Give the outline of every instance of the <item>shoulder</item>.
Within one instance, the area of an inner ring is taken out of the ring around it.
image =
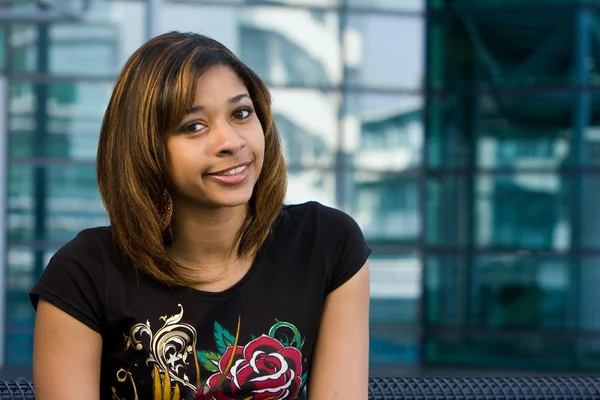
[[[48,264],[46,269],[50,270],[57,269],[69,269],[73,270],[78,269],[86,271],[88,274],[97,276],[110,269],[122,264],[125,259],[123,253],[119,249],[114,239],[111,228],[107,226],[86,229],[80,232],[70,241],[63,246],[53,255]]]
[[[283,216],[293,221],[309,224],[314,224],[317,229],[326,234],[338,232],[342,233],[348,230],[360,230],[359,226],[353,218],[345,212],[335,208],[327,206],[315,201],[300,204],[286,205],[283,211]]]
[[[68,242],[57,251],[53,258],[67,259],[94,258],[103,258],[107,256],[112,256],[116,253],[117,248],[113,239],[112,231],[109,226],[102,226],[83,230],[76,235],[73,239]]]
[[[307,203],[292,205],[286,205],[283,210],[282,219],[287,228],[286,231],[289,236],[304,237],[304,238],[311,237],[319,242],[320,246],[325,246],[328,252],[336,252],[339,248],[355,246],[361,248],[366,247],[365,239],[361,229],[355,220],[345,212],[335,208],[327,206],[317,202],[312,201]]]
[[[103,308],[106,298],[106,282],[114,283],[114,273],[107,279],[107,268],[115,265],[116,246],[113,244],[112,233],[109,227],[100,227],[83,230],[53,255],[38,281],[30,293],[30,300],[35,308],[41,297],[82,322],[95,331],[100,332],[103,319]]]
[[[304,237],[312,237],[312,240],[317,241],[324,252],[325,258],[324,262],[326,274],[327,293],[331,292],[350,279],[366,262],[372,251],[367,243],[359,226],[353,218],[343,211],[314,202],[303,203],[284,207],[284,218],[296,222],[291,224],[295,233]]]

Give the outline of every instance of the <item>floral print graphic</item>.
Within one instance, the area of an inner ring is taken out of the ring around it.
[[[262,336],[249,342],[245,347],[237,346],[234,353],[234,347],[228,347],[219,362],[219,372],[212,375],[208,380],[206,385],[207,393],[199,394],[197,398],[203,400],[225,400],[236,398],[241,394],[245,395],[244,399],[261,400],[272,400],[293,399],[298,395],[302,382],[302,367],[301,362],[302,356],[299,350],[293,347],[284,346],[277,340],[266,335]],[[227,372],[227,363],[233,356],[233,365]],[[221,380],[225,373],[226,379]],[[219,385],[220,381],[224,382]]]
[[[228,400],[233,399],[256,400],[274,400],[295,399],[300,392],[306,380],[307,372],[303,374],[301,349],[304,342],[295,326],[286,322],[278,322],[270,328],[268,335],[263,335],[252,340],[244,346],[238,346],[240,321],[238,319],[238,329],[235,337],[215,321],[215,339],[220,355],[211,352],[199,351],[198,356],[205,368],[214,372],[197,392],[197,400]],[[283,331],[293,334],[291,340]]]
[[[148,319],[145,323],[135,323],[124,337],[124,349],[146,353],[145,365],[151,368],[149,372],[152,383],[152,399],[157,400],[179,400],[194,398],[198,400],[292,400],[297,398],[306,381],[307,373],[302,366],[303,357],[301,352],[304,341],[295,325],[277,320],[267,333],[257,337],[252,335],[244,346],[240,341],[241,317],[238,318],[235,336],[216,321],[213,329],[216,351],[196,350],[197,334],[195,327],[182,321],[184,312],[183,306],[179,304],[179,313],[171,316],[161,316],[162,325],[154,332]],[[112,400],[123,400],[127,397],[116,394],[129,386],[132,399],[139,400],[135,376],[142,371],[131,372],[122,368],[115,375],[118,387],[112,386]],[[148,387],[143,387],[139,393],[147,393]]]

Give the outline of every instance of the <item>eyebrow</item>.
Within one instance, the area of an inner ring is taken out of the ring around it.
[[[243,99],[244,98],[249,98],[251,97],[247,94],[239,94],[239,95],[232,97],[228,102],[229,104],[233,104],[237,103]],[[197,106],[194,106],[186,112],[186,114],[190,114],[203,111],[204,110],[204,106],[200,105],[195,105]]]

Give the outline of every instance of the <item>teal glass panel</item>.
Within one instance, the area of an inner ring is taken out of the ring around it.
[[[370,258],[371,299],[370,306],[370,365],[380,371],[404,365],[415,364],[419,362],[419,343],[418,326],[420,322],[421,270],[421,261],[415,254],[402,254],[386,255],[374,253]]]
[[[576,323],[582,315],[574,311],[579,301],[577,291],[581,277],[575,275],[577,264],[582,261],[577,258],[567,258],[563,256],[530,254],[526,251],[514,253],[480,254],[463,252],[452,255],[428,255],[425,270],[426,322],[433,327],[451,326],[455,327],[462,326],[480,329],[523,329],[545,331],[577,329]],[[591,300],[596,297],[588,291],[584,291]]]
[[[428,246],[463,248],[490,249],[565,251],[572,249],[600,249],[600,221],[593,211],[600,200],[599,176],[590,174],[580,176],[551,173],[531,173],[523,172],[507,174],[442,174],[429,178],[427,186],[426,208],[427,212],[426,241]]]
[[[9,143],[11,157],[33,157],[37,156],[62,159],[83,160],[93,162],[96,155],[98,139],[102,120],[111,91],[112,82],[78,82],[43,84],[35,84],[24,81],[17,81],[10,84]],[[42,110],[37,110],[41,103],[46,105]]]
[[[351,167],[361,170],[378,171],[402,171],[413,170],[420,167],[422,160],[424,130],[423,125],[423,101],[419,96],[386,95],[367,92],[358,94],[352,93],[347,94],[344,99],[344,107],[342,147],[350,157]]]
[[[574,67],[575,16],[574,9],[553,13],[539,13],[518,11],[498,13],[477,13],[462,15],[457,18],[432,19],[428,26],[428,40],[427,87],[432,90],[479,90],[483,88],[539,88],[574,85],[577,71]],[[589,83],[598,81],[598,70],[593,67],[585,71],[590,74]],[[493,2],[478,1],[482,4],[489,4]]]
[[[392,174],[369,172],[355,172],[354,177],[354,185],[351,197],[352,201],[352,214],[361,226],[366,237],[372,240],[400,242],[408,244],[415,244],[421,232],[418,187],[417,181],[413,178],[408,178]]]
[[[430,98],[428,103],[427,158],[429,168],[531,169],[555,171],[565,167],[580,165],[598,165],[600,161],[597,127],[600,122],[600,95],[596,92],[590,92],[587,99],[579,99],[577,92],[557,91],[545,93],[522,93],[518,92],[484,93],[477,95],[457,94]],[[577,130],[577,122],[581,117],[582,123],[581,135]],[[581,154],[574,153],[581,148]]]
[[[371,296],[371,303],[370,320],[371,326],[391,327],[410,326],[417,326],[419,322],[419,302],[421,295],[421,261],[416,255],[411,253],[389,255],[374,253],[369,259],[370,268]]]
[[[370,330],[369,353],[370,371],[383,371],[375,376],[389,376],[394,374],[389,371],[400,366],[419,364],[420,354],[419,348],[420,344],[418,334],[399,331],[397,329],[386,329],[382,327],[372,326]]]
[[[569,205],[565,197],[568,191],[562,178],[556,174],[476,175],[444,175],[429,179],[427,186],[427,229],[426,242],[431,246],[459,247],[472,246],[479,248],[515,248],[563,250],[570,247]]]
[[[35,72],[38,68],[38,53],[36,43],[38,43],[38,36],[39,30],[34,24],[20,24],[18,25],[13,25],[8,32],[7,37],[8,39],[7,44],[11,53],[11,60],[8,66],[12,71],[19,72]]]
[[[35,318],[35,312],[30,302],[28,294],[37,279],[34,267],[34,252],[32,248],[20,245],[9,245],[7,257],[8,261],[6,295],[6,338],[8,345],[6,349],[6,364],[10,366],[30,366],[32,362],[33,338],[33,329]],[[44,259],[46,263],[53,252],[45,251]]]
[[[597,348],[598,339],[578,339],[576,335],[562,336],[550,336],[539,333],[524,334],[505,332],[494,333],[489,331],[474,333],[467,331],[452,333],[427,334],[423,350],[424,358],[426,363],[435,365],[439,368],[459,365],[472,368],[479,367],[490,368],[498,370],[512,369],[546,371],[570,371],[574,372],[586,369],[597,369],[600,365]]]

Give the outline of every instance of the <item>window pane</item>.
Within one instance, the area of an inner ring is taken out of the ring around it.
[[[288,9],[281,7],[232,7],[202,6],[186,4],[167,4],[164,8],[160,27],[161,31],[177,30],[186,31],[198,31],[198,15],[202,20],[202,33],[215,38],[228,47],[254,70],[267,83],[275,85],[307,85],[330,86],[340,82],[341,70],[339,43],[339,25],[337,13],[316,11],[309,9]]]
[[[13,81],[8,84],[8,114],[9,154],[13,157],[25,157],[34,155],[34,150],[32,140],[32,133],[36,131],[36,112],[37,108],[34,87],[33,83]]]
[[[6,33],[7,29],[5,27],[1,27],[0,30],[0,70],[3,70],[6,66],[6,60],[7,38]]]
[[[13,48],[14,56],[13,67],[19,71],[66,74],[112,76],[117,74],[127,58],[145,41],[145,3],[122,0],[96,1],[86,16],[85,23],[54,23],[49,28],[29,26],[16,27],[12,29],[10,43]],[[48,65],[40,70],[38,63],[38,46],[48,49]]]
[[[591,369],[599,367],[598,350],[599,339],[579,339],[571,337],[547,336],[537,333],[530,334],[501,332],[495,335],[490,332],[473,333],[460,331],[431,334],[426,335],[424,351],[425,362],[439,366],[462,366],[510,369],[517,365],[523,369],[535,370],[578,371],[584,366]]]
[[[38,43],[38,30],[35,25],[15,25],[10,28],[8,38],[8,45],[12,54],[12,58],[10,67],[15,71],[27,71],[29,72],[36,71],[38,67],[38,58],[37,49],[35,44]]]
[[[35,317],[35,313],[28,297],[28,293],[34,284],[36,279],[34,271],[34,255],[30,248],[22,247],[8,247],[8,255],[7,291],[6,320],[7,324],[6,331],[6,360],[8,365],[31,365],[32,358],[33,328]]]
[[[421,265],[417,256],[409,254],[388,256],[388,255],[374,254],[369,258],[371,283],[370,318],[370,362],[371,370],[379,368],[389,371],[389,367],[419,363],[419,339],[416,330],[410,330],[419,323],[419,310],[421,291]]]
[[[434,89],[474,89],[484,87],[494,88],[503,86],[534,87],[571,85],[575,83],[574,52],[574,12],[564,11],[553,13],[538,13],[516,12],[471,14],[467,17],[432,21],[428,26],[428,34],[430,41],[428,48],[428,87]],[[593,67],[584,72],[591,74],[591,82],[598,81],[598,71]],[[490,4],[479,0],[480,4]]]
[[[92,165],[88,166],[68,165],[49,166],[47,170],[48,184],[46,207],[46,233],[47,241],[54,243],[65,243],[74,237],[82,230],[92,227],[108,225],[109,223],[105,210],[97,189],[95,167]]]
[[[474,96],[465,94],[431,98],[428,102],[429,111],[427,148],[429,167],[479,168],[536,168],[555,170],[571,160],[571,143],[574,127],[575,95],[561,93],[518,94],[510,93],[497,93]],[[600,116],[600,106],[595,106],[590,112],[594,121]],[[597,140],[590,129],[590,140]],[[598,95],[594,94],[594,103]]]
[[[569,199],[572,181],[557,174],[535,174],[522,173],[511,175],[445,175],[431,178],[427,185],[427,243],[436,246],[463,246],[472,245],[482,248],[514,248],[561,250],[569,249],[572,245],[571,236],[573,216],[583,208]]]
[[[46,242],[63,244],[70,240],[79,232],[84,229],[109,223],[97,190],[95,169],[93,165],[60,165],[36,166],[17,164],[11,164],[10,169],[9,192],[8,205],[9,209],[8,218],[9,239],[13,241],[23,241],[36,239],[35,233],[36,226],[41,227],[43,236],[36,238]],[[33,185],[38,179],[48,183],[41,185]],[[42,218],[36,225],[36,218]]]
[[[374,254],[369,258],[371,286],[370,290],[371,298],[371,307],[370,318],[371,324],[388,325],[413,325],[418,323],[418,310],[421,293],[421,267],[420,260],[414,255],[389,256]]]
[[[34,265],[35,255],[33,250],[29,247],[9,245],[7,258],[8,262],[6,293],[7,298],[6,311],[6,363],[10,366],[22,365],[30,367],[32,362],[33,342],[33,332],[35,317],[35,312],[30,302],[28,293],[36,282],[42,270],[47,264],[56,249],[39,250],[42,264],[35,269]]]
[[[391,376],[390,370],[395,367],[419,363],[419,348],[420,340],[418,335],[410,332],[400,332],[396,329],[388,329],[376,326],[372,326],[370,330],[369,361],[369,370],[375,376]],[[374,371],[382,371],[378,373]]]
[[[353,162],[355,167],[361,169],[387,171],[400,171],[419,167],[421,162],[423,135],[422,112],[422,100],[418,97],[399,96],[371,94],[348,94],[345,100],[342,147],[346,153],[355,155]]]
[[[34,207],[34,171],[33,166],[16,164],[10,164],[9,169],[8,194],[7,204],[8,208],[7,222],[8,236],[9,240],[18,241],[25,241],[32,240],[34,236]]]
[[[577,282],[573,276],[576,260],[554,255],[529,255],[525,252],[517,253],[501,253],[497,255],[482,255],[463,253],[452,255],[427,255],[425,274],[426,318],[427,324],[435,326],[464,326],[489,329],[570,330],[575,316],[572,311],[579,295],[577,288]],[[599,297],[584,289],[588,300],[595,300]]]
[[[10,99],[9,129],[10,139],[10,153],[12,157],[32,157],[39,156],[55,158],[65,158],[91,161],[95,159],[100,128],[104,113],[112,87],[112,83],[90,83],[84,82],[72,83],[36,84],[18,82],[11,84]],[[46,108],[37,113],[37,105],[46,98]]]
[[[419,18],[396,17],[377,15],[357,15],[351,14],[348,18],[348,24],[345,34],[345,65],[348,83],[354,85],[389,88],[414,89],[420,88],[423,75],[423,57],[424,47],[423,32],[424,28],[423,19]]]
[[[330,172],[317,169],[292,169],[288,171],[288,188],[285,203],[290,204],[297,204],[312,201],[317,201],[327,206],[336,207],[336,202],[335,194],[336,188],[336,178],[334,174]]]
[[[316,166],[323,167],[328,167],[332,165],[338,144],[337,138],[338,132],[338,120],[337,116],[339,106],[338,95],[334,92],[325,92],[307,89],[272,89],[271,93],[273,98],[272,110],[281,140],[284,154],[288,166],[295,168],[302,166],[312,167]]]
[[[419,339],[415,328],[419,322],[419,310],[421,291],[421,264],[418,257],[412,254],[396,255],[383,255],[375,253],[369,258],[371,283],[370,318],[370,367],[373,372],[379,368],[383,371],[395,366],[411,364],[419,363]]]
[[[357,172],[354,176],[354,190],[350,197],[352,201],[352,214],[361,227],[365,236],[369,239],[376,240],[389,240],[412,243],[416,243],[420,230],[420,224],[418,200],[418,186],[415,179],[392,175],[370,172]]]

